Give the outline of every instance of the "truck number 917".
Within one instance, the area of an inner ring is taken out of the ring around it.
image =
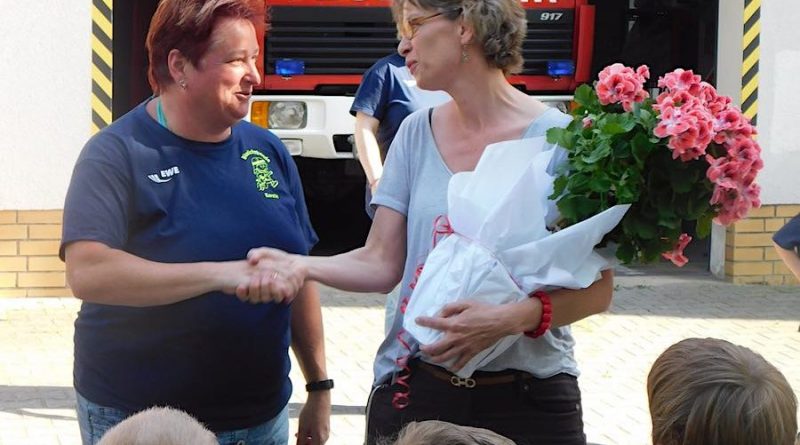
[[[563,13],[557,12],[544,12],[542,13],[541,14],[540,19],[544,21],[557,21],[561,19],[563,15]]]

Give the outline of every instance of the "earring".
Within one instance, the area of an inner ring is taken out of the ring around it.
[[[184,79],[180,79],[178,82],[179,86],[184,90],[186,90],[187,86],[187,84],[185,80]]]
[[[468,62],[470,59],[470,57],[468,53],[467,52],[467,45],[465,44],[466,45],[462,45],[461,62],[464,63]]]

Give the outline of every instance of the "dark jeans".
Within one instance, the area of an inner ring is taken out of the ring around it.
[[[545,379],[538,379],[526,373],[511,371],[498,373],[478,372],[473,376],[478,383],[474,388],[456,387],[444,378],[446,371],[442,369],[436,375],[414,363],[409,381],[410,387],[410,404],[400,411],[392,406],[392,396],[403,387],[389,382],[374,389],[367,406],[367,445],[375,445],[388,438],[394,437],[404,425],[412,421],[437,419],[457,424],[489,429],[510,438],[518,445],[586,445],[586,440],[583,429],[580,391],[575,376],[561,374]],[[515,375],[512,382],[480,384],[482,379],[497,380],[497,375]]]

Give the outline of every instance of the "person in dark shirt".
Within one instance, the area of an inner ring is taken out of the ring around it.
[[[326,374],[319,296],[315,284],[280,282],[280,275],[290,270],[265,270],[249,265],[244,259],[250,248],[267,244],[305,256],[318,239],[309,221],[297,168],[281,141],[270,132],[243,121],[254,86],[261,82],[255,63],[259,52],[255,27],[264,17],[264,9],[247,0],[162,0],[151,22],[146,44],[150,63],[149,80],[155,95],[88,140],[75,165],[65,204],[61,256],[65,260],[69,285],[83,302],[75,324],[74,385],[77,391],[79,424],[84,445],[95,444],[108,429],[133,414],[153,406],[169,406],[185,411],[212,430],[222,445],[240,443],[264,445],[288,444],[288,401],[291,394],[289,346],[293,347],[311,391],[299,417],[298,444],[322,444],[328,438],[331,382]]]
[[[776,251],[786,265],[798,280],[800,280],[800,213],[793,218],[774,234],[773,239],[773,243]]]
[[[367,214],[373,219],[375,211],[370,202],[382,175],[384,162],[395,135],[402,121],[409,115],[419,109],[438,105],[450,99],[446,93],[439,91],[428,91],[418,88],[415,80],[406,66],[405,57],[395,52],[378,61],[364,73],[350,110],[351,114],[356,117],[355,132],[355,144],[359,160],[364,170],[367,181],[365,200]],[[392,2],[393,19],[398,22],[402,14],[402,7],[404,0],[396,0]]]

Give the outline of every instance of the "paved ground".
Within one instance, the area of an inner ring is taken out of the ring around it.
[[[586,430],[590,442],[607,445],[649,444],[649,417],[647,413],[644,381],[650,366],[657,355],[676,340],[692,336],[710,336],[723,338],[755,349],[781,369],[796,390],[800,390],[800,287],[735,286],[714,280],[702,273],[686,271],[679,275],[651,269],[646,273],[627,269],[617,278],[618,288],[611,311],[576,324],[574,330],[578,343],[578,359],[584,373],[579,382],[583,390]],[[75,299],[0,299],[0,445],[79,444],[71,382],[72,323],[79,304]],[[333,394],[332,445],[359,445],[362,439],[364,420],[362,415],[371,379],[371,358],[381,338],[383,329],[383,296],[347,294],[325,289],[323,299],[330,376],[335,377],[337,387]],[[293,426],[302,398],[302,391],[296,391],[291,400]],[[298,373],[294,374],[295,382],[303,382]]]

